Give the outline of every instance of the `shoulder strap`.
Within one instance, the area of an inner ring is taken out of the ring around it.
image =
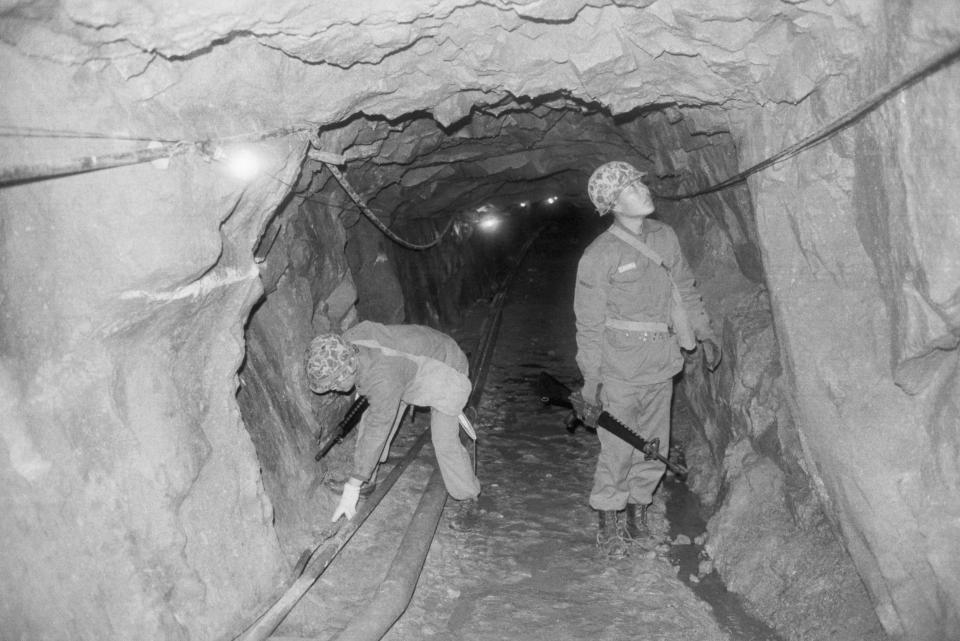
[[[618,227],[610,227],[609,232],[621,240],[632,246],[639,251],[645,256],[656,264],[666,269],[667,268],[662,258],[654,250],[637,238],[625,230]]]
[[[455,373],[460,374],[454,368],[439,360],[429,357],[393,349],[385,346],[374,340],[359,339],[350,341],[352,344],[379,350],[387,356],[400,357],[405,358],[413,362],[419,367],[423,367],[425,363],[434,362],[444,367],[448,368]]]
[[[678,337],[679,344],[683,349],[692,350],[696,348],[696,335],[683,304],[682,296],[667,266],[656,252],[640,240],[625,230],[618,227],[612,227],[608,230],[618,238],[635,248],[648,258],[663,268],[671,284],[673,304],[671,311],[671,324]]]
[[[398,356],[406,358],[419,364],[423,362],[424,357],[392,349],[385,346],[374,340],[369,340],[360,339],[358,340],[348,341],[353,344],[378,350],[389,356]]]

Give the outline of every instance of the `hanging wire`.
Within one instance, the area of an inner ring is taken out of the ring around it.
[[[89,156],[58,163],[44,163],[21,165],[0,169],[0,188],[20,184],[118,167],[144,163],[167,158],[182,154],[197,146],[196,143],[184,143],[162,144],[157,147],[119,153]]]
[[[199,141],[179,141],[163,143],[157,139],[158,145],[144,149],[108,154],[87,156],[56,163],[41,163],[15,166],[0,169],[0,188],[112,168],[127,166],[163,159],[167,159],[192,151],[197,151],[206,157],[214,157],[213,149],[221,143],[256,142],[267,139],[289,135],[310,132],[314,129],[315,125],[297,125],[260,132],[254,132],[214,139]],[[76,137],[87,137],[91,134],[82,132],[70,132]],[[69,132],[58,130],[49,130],[64,134]],[[111,138],[107,134],[103,138]]]
[[[434,240],[426,244],[416,244],[399,237],[382,223],[379,219],[362,201],[359,195],[346,180],[342,173],[331,163],[324,163],[351,198],[353,204],[360,210],[355,220],[351,223],[343,225],[348,229],[356,225],[362,217],[366,216],[382,232],[393,241],[406,248],[419,251],[431,248],[439,244],[452,228],[456,221],[456,217],[451,217],[446,226]],[[319,203],[344,212],[349,211],[352,207],[344,207],[331,200],[317,197],[317,195],[301,197],[301,201]],[[294,185],[269,172],[261,170],[263,174],[292,190],[296,189]],[[217,158],[221,163],[224,159]]]
[[[749,176],[816,145],[858,121],[875,109],[892,96],[909,86],[956,61],[960,56],[960,44],[943,53],[930,59],[906,75],[887,84],[872,94],[855,107],[826,125],[819,130],[743,171],[712,186],[691,193],[679,195],[653,195],[666,200],[682,200],[716,192],[744,181]]]
[[[313,202],[325,205],[331,208],[340,210],[342,212],[350,211],[355,205],[351,202],[348,206],[344,206],[332,200],[323,198],[315,195],[309,196],[298,196],[302,202]],[[274,174],[265,170],[261,169],[260,173],[289,188],[293,193],[296,189],[296,186],[286,181]],[[217,158],[217,161],[224,162],[223,158]]]
[[[363,202],[361,197],[346,180],[342,173],[334,164],[324,162],[326,166],[360,211],[357,215],[357,219],[348,225],[343,225],[348,229],[356,225],[362,217],[366,216],[375,226],[391,240],[406,248],[419,251],[431,248],[439,244],[452,228],[456,221],[456,217],[451,217],[446,226],[434,240],[425,244],[415,244],[400,237],[382,223],[379,219]],[[319,198],[315,196],[300,197],[302,201],[319,203],[345,212],[349,211],[350,207],[344,207],[327,199]],[[262,170],[263,174],[294,191],[295,186],[272,173]],[[214,158],[222,163],[223,158]]]
[[[39,138],[95,139],[118,141],[157,142],[171,144],[181,142],[179,140],[117,134],[107,134],[100,132],[86,132],[71,130],[60,130],[30,127],[24,127],[0,125],[0,137]]]
[[[443,230],[433,241],[425,244],[414,244],[398,236],[383,224],[379,219],[363,202],[361,197],[346,180],[341,171],[334,165],[330,163],[324,163],[340,185],[356,204],[364,215],[383,233],[391,240],[405,248],[418,251],[428,249],[439,244],[452,228],[456,218],[452,216]]]

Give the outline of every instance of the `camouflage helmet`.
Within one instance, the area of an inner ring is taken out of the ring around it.
[[[325,393],[331,390],[337,382],[355,376],[357,372],[358,360],[355,348],[336,334],[321,334],[312,340],[307,353],[306,369],[308,382],[310,389],[319,394]]]
[[[611,161],[600,166],[592,174],[588,183],[588,194],[591,201],[597,209],[598,213],[602,216],[610,212],[615,204],[621,192],[627,187],[642,180],[645,175],[630,164],[622,161]]]

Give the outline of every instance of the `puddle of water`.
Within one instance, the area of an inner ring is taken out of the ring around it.
[[[719,624],[737,641],[784,641],[774,629],[754,617],[745,610],[741,597],[727,590],[716,570],[698,578],[699,564],[706,556],[702,545],[692,543],[687,545],[672,545],[670,553],[671,562],[678,567],[678,577],[701,599],[710,605]],[[668,493],[666,504],[666,515],[670,525],[670,538],[674,539],[681,534],[693,541],[706,532],[706,523],[701,515],[699,500],[682,482],[670,477],[664,481],[664,488]],[[698,577],[697,581],[691,580],[691,576]]]

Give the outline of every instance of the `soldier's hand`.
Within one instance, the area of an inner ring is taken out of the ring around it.
[[[342,494],[338,505],[331,520],[332,522],[336,522],[341,516],[345,516],[348,521],[355,516],[357,506],[359,499],[360,484],[357,484],[351,477],[344,485]]]
[[[722,357],[721,347],[711,339],[707,339],[702,342],[704,353],[705,362],[709,371],[714,372],[719,365]]]
[[[586,425],[592,428],[596,427],[597,420],[603,410],[601,406],[585,399],[583,393],[583,389],[572,393],[569,399],[576,415]],[[593,396],[597,396],[596,391]]]
[[[579,392],[582,398],[587,404],[600,405],[599,396],[600,381],[596,380],[588,380],[590,379],[584,381],[584,383]]]

